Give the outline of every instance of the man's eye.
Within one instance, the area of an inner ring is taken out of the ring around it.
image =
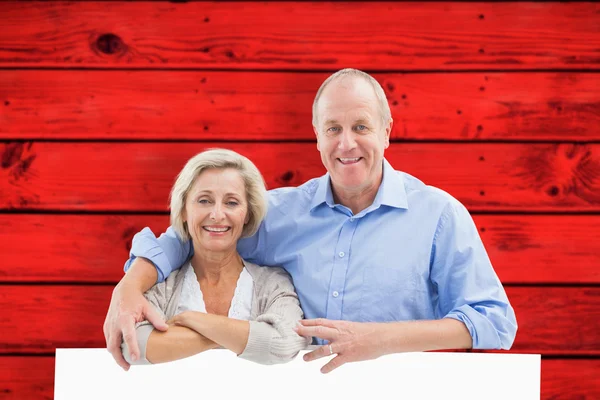
[[[368,128],[364,125],[357,125],[356,128],[356,130],[361,131],[365,130]]]
[[[327,132],[333,133],[337,133],[339,130],[339,128],[337,127],[331,127],[327,129]]]

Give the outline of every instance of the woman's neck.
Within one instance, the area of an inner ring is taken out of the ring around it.
[[[233,251],[225,252],[212,252],[204,250],[195,251],[191,260],[191,264],[199,281],[203,281],[211,285],[217,285],[224,280],[226,282],[232,279],[237,280],[244,266],[241,258],[235,249]]]

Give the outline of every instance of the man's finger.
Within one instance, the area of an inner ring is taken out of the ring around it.
[[[294,329],[300,336],[311,337],[315,337],[326,340],[331,341],[337,339],[337,330],[328,327],[320,326],[309,326],[297,325]]]
[[[303,356],[303,360],[308,362],[316,360],[321,358],[330,356],[331,354],[329,347],[329,345],[324,345],[308,353],[307,353]]]
[[[109,322],[108,315],[107,318],[105,320],[103,327],[103,331],[107,348],[108,348],[110,334],[109,336],[108,320]]]
[[[119,366],[128,372],[130,365],[124,358],[121,351],[121,345],[120,347],[122,337],[120,331],[118,331],[109,336],[107,343],[107,348]]]
[[[168,331],[168,324],[164,320],[161,315],[157,312],[155,308],[151,306],[146,302],[144,309],[145,318],[158,330],[163,331]]]
[[[342,355],[338,355],[331,360],[320,369],[321,373],[326,374],[338,368],[347,362],[347,361]]]
[[[125,342],[130,353],[131,360],[136,362],[139,358],[139,349],[137,341],[137,337],[135,329],[135,323],[134,318],[130,317],[128,318],[122,318],[120,321],[120,325],[122,328],[123,339]]]
[[[338,321],[326,319],[324,318],[319,318],[315,319],[302,319],[298,321],[304,326],[323,326],[331,328],[336,328],[337,326]]]

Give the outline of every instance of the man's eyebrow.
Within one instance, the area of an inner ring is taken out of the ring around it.
[[[370,119],[366,117],[360,117],[353,122],[353,124],[363,123],[369,123],[370,121]],[[339,122],[335,119],[330,119],[325,122],[325,125],[329,125],[338,124]]]

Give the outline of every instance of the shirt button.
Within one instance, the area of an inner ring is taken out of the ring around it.
[[[335,290],[332,294],[334,298],[337,298],[339,295],[340,294],[336,291]]]
[[[341,258],[345,256],[345,253],[343,252],[339,252],[339,257]]]
[[[350,219],[350,222],[354,222],[354,218],[352,216]]]

